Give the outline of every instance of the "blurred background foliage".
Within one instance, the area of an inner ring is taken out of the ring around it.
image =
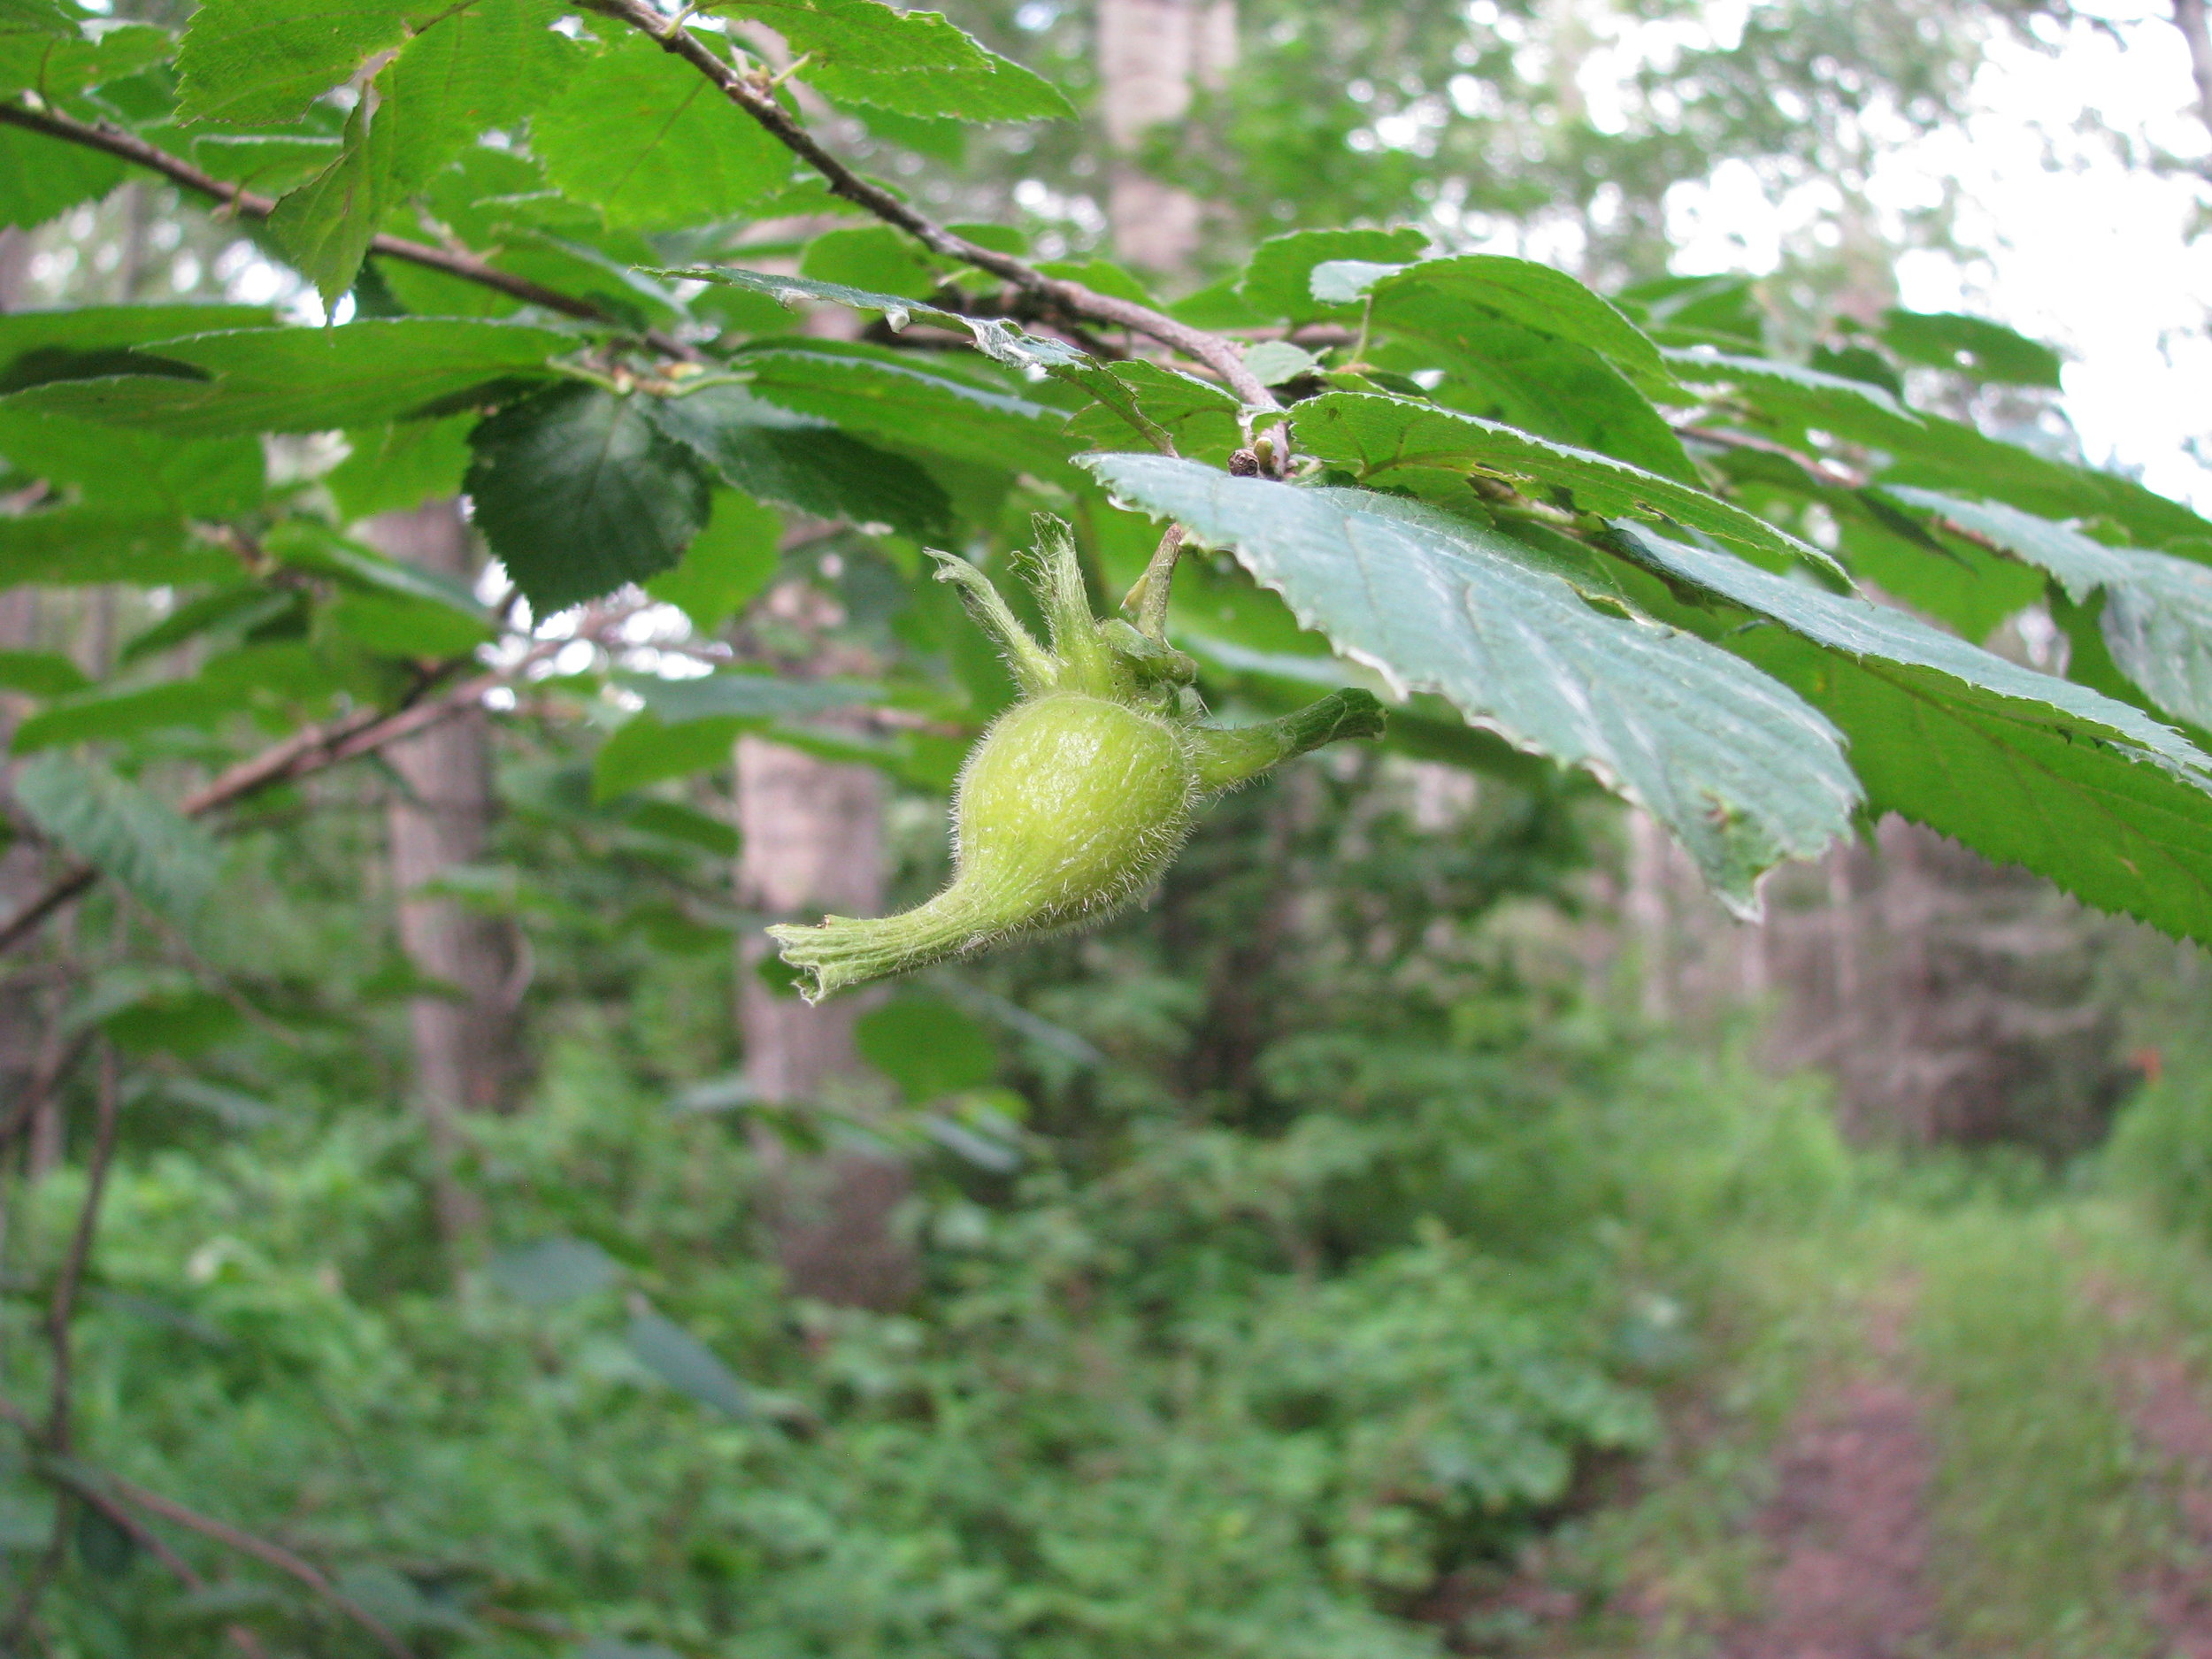
[[[2212,995],[2196,957],[1909,836],[1882,840],[1777,884],[1775,919],[1754,935],[1722,922],[1647,830],[1560,779],[1369,754],[1315,757],[1215,807],[1150,906],[1090,935],[1050,940],[895,989],[860,1018],[861,1068],[793,1102],[749,1081],[740,995],[788,994],[733,944],[754,920],[733,895],[730,770],[595,792],[604,738],[550,680],[492,729],[498,818],[479,859],[442,873],[441,895],[520,939],[511,1110],[468,1118],[454,1165],[407,1107],[424,979],[396,930],[385,812],[399,782],[373,766],[266,796],[223,850],[222,902],[189,943],[106,895],[65,924],[73,994],[58,1040],[99,1030],[127,1056],[120,1145],[76,1341],[81,1437],[116,1472],[295,1549],[422,1655],[1110,1659],[1172,1654],[1362,1659],[1484,1650],[1485,1601],[1523,1550],[1606,1496],[1735,1335],[1748,1262],[1885,1194],[1941,1208],[2095,1185],[2146,1197],[2175,1229],[2212,1230],[2212,1062],[2195,1047]],[[2060,8],[1821,0],[1622,8],[1673,36],[1612,107],[1592,107],[1577,74],[1598,42],[1585,6],[1248,0],[1232,18],[1239,51],[1195,74],[1187,112],[1116,160],[1099,101],[1094,11],[1027,0],[949,6],[958,22],[1076,93],[1084,124],[966,137],[888,119],[837,128],[849,151],[960,215],[1025,227],[1042,255],[1080,261],[1111,250],[1110,175],[1123,163],[1200,203],[1202,234],[1163,285],[1187,294],[1279,229],[1414,222],[1452,246],[1502,234],[1695,326],[1814,344],[1816,319],[1878,315],[1896,255],[1951,235],[1943,212],[1889,225],[1855,194],[1869,157],[1953,119],[1986,40],[2063,19]],[[241,1624],[281,1653],[371,1652],[357,1625],[285,1575],[225,1570],[184,1595],[98,1510],[80,1509],[39,1638],[55,1655],[212,1655]],[[959,617],[879,539],[839,530],[774,552],[773,603],[742,622],[755,648],[998,688]],[[142,184],[19,240],[24,291],[47,302],[219,296],[311,304],[264,244]],[[896,1163],[909,1182],[884,1218],[910,1279],[873,1307],[795,1294],[778,1256],[794,1165],[851,1156]],[[79,1208],[97,1079],[85,1068],[8,1187],[0,1373],[27,1400],[46,1379],[32,1335]],[[1737,158],[1782,190],[1823,180],[1833,200],[1764,282],[1669,282],[1668,190]],[[921,897],[942,877],[945,754],[910,748],[884,810],[895,901]],[[42,638],[98,668],[162,616],[134,594],[50,595]],[[47,1492],[15,1452],[0,1493],[0,1548],[19,1574],[50,1544]],[[1923,366],[1932,394],[2065,443],[2051,398]],[[732,232],[756,256],[797,246],[788,224]],[[442,1180],[475,1206],[458,1241],[437,1209]],[[1273,707],[1261,671],[1238,706]]]

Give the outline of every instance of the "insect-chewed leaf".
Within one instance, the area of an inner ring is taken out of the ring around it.
[[[1720,498],[1611,457],[1546,441],[1511,427],[1406,400],[1364,394],[1330,393],[1298,404],[1292,412],[1298,437],[1313,454],[1355,469],[1362,479],[1409,488],[1451,504],[1474,504],[1463,476],[1470,469],[1571,493],[1577,508],[1585,511],[1677,523],[1703,531],[1772,565],[1800,562],[1841,578],[1841,568],[1823,551]]]
[[[833,101],[872,105],[910,117],[987,122],[1073,117],[1074,111],[1060,90],[1021,65],[989,52],[936,12],[901,12],[874,0],[737,0],[721,9],[751,18],[779,32],[794,53],[808,55],[798,74]]]
[[[1594,608],[1574,581],[1524,543],[1401,499],[1357,490],[1298,488],[1165,457],[1116,455],[1083,461],[1114,493],[1156,516],[1171,516],[1207,541],[1232,549],[1262,584],[1283,594],[1300,620],[1404,687],[1443,695],[1473,724],[1496,732],[1518,747],[1591,772],[1666,823],[1732,909],[1753,914],[1756,876],[1783,857],[1812,856],[1845,831],[1859,792],[1832,727],[1793,693],[1704,641],[1665,626]]]
[[[60,754],[47,754],[20,767],[13,782],[18,801],[42,831],[77,856],[110,876],[149,908],[180,924],[190,923],[215,885],[220,857],[211,836],[157,798],[106,768]]]
[[[466,480],[479,526],[537,613],[542,616],[672,567],[709,515],[710,484],[689,451],[661,434],[631,396],[619,396],[592,386],[567,385],[543,391],[486,419],[471,436],[475,457]]]
[[[2048,573],[2077,604],[2101,591],[2106,595],[2100,628],[2116,664],[2162,709],[2200,727],[2212,727],[2212,567],[2169,555],[2109,547],[2069,527],[2000,503],[1976,503],[1901,486],[1888,493],[2008,550],[2016,557]]]
[[[315,100],[348,78],[373,54],[401,43],[408,23],[446,8],[437,0],[349,0],[346,4],[301,4],[298,0],[204,0],[191,16],[177,58],[180,84],[179,115],[186,120],[248,127],[289,122],[302,118]]]
[[[793,156],[756,123],[736,114],[704,78],[643,35],[626,30],[570,75],[564,91],[532,118],[532,146],[552,183],[567,197],[598,208],[610,224],[663,229],[710,223],[764,204],[786,188],[793,175]]]
[[[1897,611],[1776,577],[1732,557],[1636,532],[1624,533],[1623,547],[1665,575],[1782,625],[1730,635],[1731,648],[1797,688],[1845,732],[1874,810],[1894,810],[1962,841],[1991,858],[2028,865],[2091,903],[2137,916],[2177,934],[2212,940],[2212,763],[2180,735],[2131,707],[2078,685],[2016,665]]]

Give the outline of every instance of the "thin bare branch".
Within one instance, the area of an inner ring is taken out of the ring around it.
[[[81,122],[54,111],[33,111],[14,104],[0,103],[0,122],[102,151],[158,173],[180,188],[218,203],[239,217],[265,220],[277,206],[275,199],[225,181],[135,136],[107,124]],[[370,253],[426,267],[505,294],[517,300],[576,319],[626,328],[627,325],[601,306],[497,269],[474,255],[380,234],[371,241]],[[681,359],[695,359],[698,354],[690,346],[660,332],[648,330],[643,337],[658,351]]]
[[[199,1533],[287,1574],[366,1632],[392,1659],[415,1659],[411,1652],[388,1627],[351,1597],[345,1594],[315,1567],[281,1547],[188,1508],[108,1471],[100,1476],[111,1491],[126,1502]]]
[[[1225,339],[1138,303],[1044,274],[1018,257],[984,247],[943,227],[839,160],[777,103],[770,87],[721,56],[701,35],[658,12],[648,0],[588,0],[592,10],[618,19],[645,34],[706,77],[726,98],[821,175],[830,190],[944,256],[992,273],[1068,315],[1133,330],[1210,366],[1247,404],[1264,409],[1279,407],[1273,394],[1246,368],[1238,349]]]

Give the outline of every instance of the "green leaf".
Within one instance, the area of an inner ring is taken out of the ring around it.
[[[805,248],[800,268],[802,276],[852,292],[876,295],[895,304],[898,296],[926,303],[942,286],[938,265],[918,242],[886,224],[833,229],[813,238]]]
[[[438,0],[349,0],[343,4],[303,4],[300,0],[204,0],[192,14],[177,56],[181,119],[249,127],[298,120],[324,93],[348,79],[373,54],[401,43],[408,20],[442,8]]]
[[[749,603],[773,577],[780,558],[781,518],[735,490],[715,490],[708,524],[689,545],[678,566],[649,580],[644,586],[653,598],[679,607],[702,634],[712,634]]]
[[[269,220],[270,230],[296,267],[315,282],[327,306],[352,287],[368,246],[388,211],[466,149],[487,128],[509,126],[557,92],[583,54],[581,49],[551,29],[564,8],[547,0],[475,0],[413,35],[377,77],[349,118],[342,151],[320,174],[285,196]]]
[[[142,24],[126,24],[104,29],[96,38],[58,39],[37,34],[0,32],[0,96],[32,91],[50,104],[75,104],[79,95],[106,81],[137,73],[168,57],[174,44],[167,30]]]
[[[19,471],[59,485],[74,486],[84,502],[111,516],[222,518],[248,511],[260,503],[266,492],[266,461],[260,444],[250,436],[183,441],[157,433],[119,430],[95,423],[0,405],[0,453]]]
[[[1578,511],[1676,523],[1705,532],[1773,565],[1801,562],[1841,578],[1842,569],[1827,554],[1718,497],[1604,456],[1544,441],[1510,427],[1405,400],[1361,394],[1331,393],[1295,405],[1292,416],[1300,442],[1323,458],[1353,468],[1362,480],[1413,490],[1451,505],[1474,506],[1476,498],[1464,480],[1469,471],[1550,489],[1570,490]]]
[[[1450,323],[1454,308],[1471,307],[1502,317],[1525,327],[1582,345],[1610,360],[1632,379],[1662,388],[1672,383],[1656,344],[1617,308],[1566,273],[1534,262],[1495,255],[1467,255],[1423,261],[1369,276],[1364,281],[1334,282],[1331,291],[1361,288],[1371,298],[1374,321],[1379,326],[1424,334]],[[1317,283],[1337,275],[1325,269],[1314,274]]]
[[[79,204],[104,196],[127,178],[124,163],[105,153],[15,127],[0,127],[0,227],[30,228],[45,223]]]
[[[159,356],[207,379],[157,373],[111,374],[35,385],[0,402],[0,408],[50,412],[190,436],[263,432],[309,432],[365,426],[434,412],[472,396],[488,397],[521,381],[545,378],[547,359],[575,349],[575,337],[544,329],[499,321],[408,318],[363,320],[329,328],[285,327],[229,331],[159,342]]]
[[[733,108],[708,80],[641,34],[623,28],[607,47],[572,72],[562,94],[532,116],[530,142],[549,179],[566,197],[597,207],[610,225],[663,229],[696,227],[760,207],[785,188],[793,174],[794,157],[757,124]]]
[[[334,577],[349,588],[439,604],[472,623],[484,624],[493,620],[465,580],[388,557],[348,539],[313,519],[293,518],[273,526],[262,541],[263,550],[283,565]]]
[[[1757,875],[1786,856],[1811,856],[1846,830],[1859,793],[1832,728],[1794,695],[1692,635],[1593,607],[1579,572],[1563,572],[1526,544],[1392,496],[1232,478],[1186,460],[1122,455],[1084,459],[1108,488],[1155,516],[1173,517],[1206,541],[1232,549],[1262,584],[1282,594],[1302,625],[1324,632],[1337,649],[1382,672],[1401,688],[1440,693],[1470,719],[1522,749],[1589,772],[1668,825],[1732,910],[1755,915]]]
[[[1268,238],[1258,245],[1236,285],[1239,296],[1255,317],[1300,321],[1328,314],[1361,297],[1361,293],[1319,292],[1312,285],[1315,271],[1333,264],[1357,263],[1364,268],[1395,270],[1421,257],[1429,245],[1427,234],[1417,229],[1407,227],[1393,230],[1335,229],[1295,231]]]
[[[213,177],[279,197],[325,170],[335,159],[343,144],[341,137],[308,134],[195,134],[188,144],[188,159]]]
[[[113,357],[129,347],[188,335],[265,326],[273,320],[268,307],[196,304],[92,306],[52,310],[26,310],[0,315],[0,390],[12,391],[54,379],[116,372]],[[88,355],[111,353],[110,366],[77,367]]]
[[[1918,313],[1893,308],[1882,313],[1880,338],[1897,356],[1908,361],[1959,372],[1980,381],[2058,389],[2062,385],[2062,358],[2049,347],[1990,320],[1953,313]]]
[[[1793,364],[1732,355],[1703,346],[1668,349],[1663,357],[1679,380],[1696,387],[1730,390],[1793,427],[1817,426],[1834,434],[1878,444],[1901,439],[1909,442],[1925,427],[1922,419],[1881,387]]]
[[[2212,940],[2212,763],[2180,735],[2135,710],[2089,688],[2010,663],[1896,611],[1779,578],[1725,556],[1629,531],[1621,543],[1632,556],[1670,577],[1782,625],[1730,635],[1732,648],[1800,690],[1844,730],[1873,812],[1893,810],[1954,836],[1996,861],[2025,864],[2093,905],[2133,915],[2180,935]]]
[[[752,1421],[760,1415],[750,1389],[717,1356],[689,1333],[654,1310],[641,1309],[632,1316],[627,1339],[634,1356],[666,1384],[696,1402],[741,1421]]]
[[[439,660],[466,656],[494,637],[494,629],[486,622],[464,616],[446,605],[416,598],[356,594],[341,596],[325,614],[334,630],[377,654],[414,660]]]
[[[1722,349],[1759,353],[1764,350],[1765,319],[1759,303],[1755,279],[1722,274],[1699,277],[1668,277],[1628,287],[1616,296],[1621,309],[1632,315],[1650,335],[1671,346],[1710,345]]]
[[[873,0],[738,0],[717,8],[763,22],[780,35],[793,52],[809,57],[797,73],[833,102],[862,104],[912,117],[981,122],[1071,118],[1075,112],[1063,94],[1032,72],[987,50],[935,12],[900,12]]]
[[[252,581],[241,581],[219,588],[181,606],[128,641],[118,655],[118,665],[127,666],[211,632],[236,636],[294,607],[296,595],[274,590]]]
[[[926,449],[996,470],[1052,471],[1065,461],[1071,445],[1064,434],[1065,413],[1016,396],[915,366],[888,351],[826,342],[804,347],[776,347],[742,352],[731,366],[750,375],[755,392],[779,406],[826,419],[845,429],[862,432],[904,447]]]
[[[47,754],[19,767],[13,781],[18,803],[43,833],[117,882],[147,907],[180,925],[188,925],[212,891],[220,857],[211,836],[162,801],[104,767],[65,755]]]
[[[858,1052],[867,1063],[899,1086],[910,1103],[918,1104],[988,1084],[997,1073],[998,1054],[989,1034],[976,1019],[943,997],[908,992],[862,1015],[854,1030]]]
[[[662,839],[681,842],[719,857],[734,857],[742,844],[738,832],[729,825],[696,810],[672,801],[649,798],[634,803],[624,815],[624,821],[629,827]],[[711,930],[726,949],[728,936],[726,930]]]
[[[1594,450],[1694,487],[1702,483],[1681,442],[1655,407],[1609,358],[1578,342],[1534,329],[1493,311],[1456,301],[1437,302],[1425,316],[1416,308],[1432,297],[1424,293],[1400,300],[1404,313],[1420,316],[1418,327],[1408,327],[1402,316],[1385,343],[1370,349],[1378,366],[1412,369],[1440,366],[1449,371],[1431,394],[1432,400],[1584,449]]]
[[[946,534],[951,508],[943,488],[916,463],[864,444],[817,417],[796,414],[764,402],[741,386],[721,384],[642,404],[645,415],[664,435],[686,446],[731,485],[749,495],[825,518],[885,524],[919,541]]]
[[[667,725],[725,718],[764,721],[823,713],[864,705],[881,700],[882,688],[864,682],[841,680],[799,680],[759,673],[732,672],[684,679],[668,679],[640,674],[620,674],[618,683],[642,697],[649,712]]]
[[[403,422],[348,433],[349,457],[322,478],[345,521],[353,522],[383,513],[412,511],[428,502],[459,494],[470,457],[466,436],[474,421],[461,415],[446,420]]]
[[[475,458],[466,480],[478,526],[540,617],[671,569],[709,516],[710,485],[689,451],[660,434],[634,396],[618,396],[592,386],[570,385],[549,388],[486,419],[471,435]]]
[[[193,541],[183,521],[171,518],[115,517],[96,508],[68,506],[13,518],[0,517],[0,588],[32,584],[69,586],[120,582],[143,586],[184,585],[234,579],[240,567],[234,556]]]
[[[663,780],[727,767],[732,762],[732,745],[750,723],[735,718],[694,720],[670,725],[648,711],[634,716],[614,733],[594,757],[591,798],[600,803]]]
[[[1074,442],[1108,449],[1127,447],[1133,433],[1158,448],[1164,438],[1179,454],[1221,464],[1242,443],[1238,399],[1215,384],[1143,358],[1106,365],[1079,380],[1100,402],[1071,417],[1065,430]]]
[[[2107,595],[2099,626],[2115,665],[2168,713],[2200,726],[2212,728],[2212,568],[2167,555],[2108,547],[2066,526],[1996,503],[1974,503],[1907,487],[1889,492],[1905,502],[1939,515],[1951,526],[1997,544],[2021,560],[2048,573],[2078,605],[2100,590]]]
[[[40,697],[60,696],[84,690],[92,683],[73,662],[58,653],[17,649],[0,649],[0,687]]]

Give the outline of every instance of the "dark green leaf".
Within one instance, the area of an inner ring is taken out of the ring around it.
[[[211,837],[162,801],[105,768],[61,754],[46,754],[22,765],[15,775],[17,802],[43,833],[117,882],[149,908],[180,924],[188,924],[213,889],[220,858]]]
[[[1064,434],[1065,413],[1014,395],[919,368],[887,351],[825,342],[806,347],[776,347],[742,353],[732,366],[749,373],[755,392],[779,406],[813,415],[904,447],[927,449],[995,470],[1050,471],[1064,461],[1071,445]]]
[[[1261,584],[1282,594],[1301,622],[1405,689],[1434,691],[1517,747],[1587,771],[1666,823],[1732,910],[1756,914],[1755,878],[1784,856],[1810,856],[1845,831],[1859,793],[1832,728],[1794,695],[1691,635],[1594,607],[1588,573],[1560,567],[1525,544],[1395,497],[1237,479],[1184,460],[1123,455],[1085,459],[1105,485],[1156,516],[1171,516],[1207,541],[1233,549]]]
[[[332,328],[285,327],[212,333],[160,343],[160,356],[209,377],[199,380],[143,373],[53,382],[16,393],[0,407],[50,412],[191,436],[262,432],[307,432],[365,426],[410,417],[526,379],[543,379],[547,359],[575,349],[574,337],[523,325],[494,321],[407,318],[363,320]]]
[[[1676,523],[1703,531],[1777,566],[1799,561],[1841,578],[1842,571],[1828,555],[1732,504],[1699,490],[1601,455],[1543,441],[1509,427],[1409,401],[1361,394],[1330,393],[1294,406],[1293,417],[1299,439],[1313,454],[1353,469],[1362,480],[1410,489],[1451,506],[1476,504],[1464,476],[1471,471],[1536,486],[1540,496],[1555,488],[1571,491],[1578,511]]]
[[[552,183],[571,199],[597,207],[611,225],[666,228],[695,227],[757,208],[782,190],[793,173],[793,156],[756,123],[734,110],[707,79],[640,33],[620,28],[606,48],[571,73],[564,93],[532,117],[532,146]]]
[[[183,605],[128,641],[117,657],[119,665],[132,664],[206,634],[240,634],[293,606],[296,596],[249,581],[240,581],[217,589]]]
[[[695,1402],[741,1421],[750,1421],[759,1415],[751,1392],[722,1361],[690,1333],[654,1310],[640,1310],[631,1319],[627,1336],[633,1355],[665,1383]]]
[[[1778,578],[1729,557],[1632,532],[1623,544],[1666,574],[1783,625],[1730,636],[1731,647],[1798,688],[1845,731],[1873,811],[1895,810],[1964,841],[1989,858],[2027,865],[2090,902],[2193,938],[2212,940],[2212,763],[2174,731],[2090,688],[2019,666],[1895,611]]]
[[[263,540],[264,550],[285,565],[335,577],[348,586],[442,606],[472,624],[488,624],[492,618],[465,582],[454,577],[386,557],[342,536],[314,520],[296,517],[276,526]]]
[[[795,414],[757,398],[743,387],[725,384],[645,403],[645,413],[663,434],[690,449],[728,483],[747,495],[825,518],[883,524],[920,541],[945,534],[951,509],[943,488],[918,465],[847,436],[819,418]]]
[[[135,1537],[89,1503],[76,1506],[72,1540],[80,1563],[96,1578],[113,1579],[124,1577],[135,1563],[140,1549]]]
[[[580,384],[550,388],[489,418],[471,434],[475,458],[466,480],[476,522],[538,615],[542,616],[670,569],[709,517],[710,485],[689,451],[662,434],[640,407],[641,400]]]
[[[738,832],[729,825],[696,810],[667,800],[646,799],[636,802],[626,813],[624,821],[630,828],[667,840],[683,842],[721,858],[732,857],[740,850],[741,840]],[[728,934],[721,930],[707,930],[714,933],[717,943],[726,946]]]
[[[776,513],[733,490],[716,490],[707,526],[694,539],[677,567],[649,580],[645,585],[650,596],[680,609],[702,634],[712,634],[749,603],[772,578],[780,558],[781,519]]]
[[[2057,352],[2001,325],[1983,319],[1951,313],[1919,313],[1893,308],[1883,313],[1880,334],[1885,344],[1907,361],[1961,372],[1978,380],[2056,389],[2061,387],[2062,361]]]
[[[86,354],[120,349],[182,336],[265,326],[273,320],[268,308],[239,305],[179,304],[94,306],[54,310],[26,310],[0,315],[0,390],[15,390],[51,379],[84,378],[84,373],[72,372],[72,362]],[[92,367],[89,373],[113,373],[113,368]]]

